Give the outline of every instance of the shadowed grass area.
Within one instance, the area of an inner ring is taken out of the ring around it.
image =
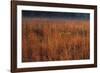
[[[47,61],[52,61],[69,60],[74,60],[89,59],[90,55],[90,42],[89,38],[90,28],[89,21],[87,20],[64,20],[54,19],[56,20],[44,19],[34,18],[32,19],[24,18],[22,21],[23,24],[21,25],[23,26],[22,29],[22,61],[24,62]]]

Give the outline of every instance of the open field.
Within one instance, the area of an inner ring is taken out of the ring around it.
[[[47,61],[52,61],[69,60],[74,60],[89,59],[90,55],[90,37],[89,39],[90,28],[88,27],[90,27],[89,23],[90,24],[88,20],[79,20],[75,19],[71,20],[70,19],[66,20],[54,19],[46,19],[32,18],[34,19],[23,18],[22,23],[22,61],[24,62]]]

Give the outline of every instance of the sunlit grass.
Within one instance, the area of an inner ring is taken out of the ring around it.
[[[42,19],[23,19],[23,23],[22,34],[23,32],[22,39],[22,58],[23,62],[38,61],[49,61],[66,60],[76,60],[85,59],[89,59],[90,49],[89,31],[89,21],[87,20],[58,20]]]

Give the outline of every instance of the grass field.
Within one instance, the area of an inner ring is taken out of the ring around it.
[[[74,60],[89,59],[90,55],[90,42],[89,37],[90,29],[89,20],[75,19],[62,20],[58,19],[44,19],[34,18],[30,19],[28,18],[24,18],[22,21],[23,24],[21,25],[23,26],[22,29],[22,61],[24,62],[47,61],[52,61],[69,60]]]

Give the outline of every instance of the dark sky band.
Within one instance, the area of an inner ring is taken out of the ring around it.
[[[90,18],[90,14],[88,13],[79,13],[65,12],[57,12],[43,11],[32,11],[26,10],[22,10],[22,15],[23,17],[32,18],[44,18],[57,19],[78,19],[89,20]]]

